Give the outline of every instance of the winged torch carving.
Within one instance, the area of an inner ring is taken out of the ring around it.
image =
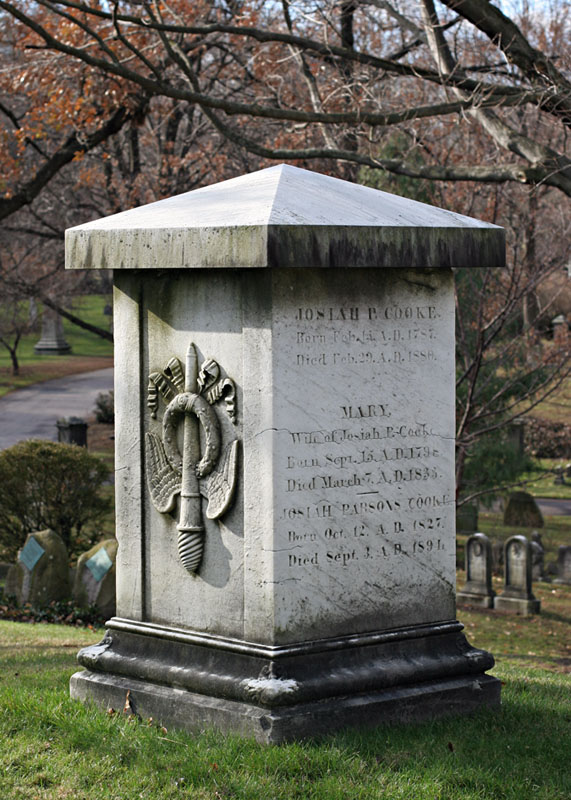
[[[191,343],[186,353],[185,370],[178,358],[171,359],[163,371],[151,373],[149,377],[148,402],[152,417],[156,418],[160,395],[167,405],[162,421],[162,438],[153,433],[146,433],[146,471],[148,487],[153,504],[160,513],[170,513],[175,509],[177,496],[180,496],[179,519],[177,526],[179,556],[186,569],[192,573],[197,571],[202,561],[205,531],[202,516],[202,496],[208,499],[206,513],[207,519],[218,519],[227,511],[232,502],[237,478],[238,440],[234,439],[222,450],[221,426],[214,404],[223,399],[231,423],[236,424],[236,394],[234,382],[228,378],[221,378],[219,365],[212,358],[204,361],[199,371],[195,345]],[[177,433],[179,424],[183,424],[183,440],[182,453],[178,450]],[[202,453],[199,424],[202,428]]]

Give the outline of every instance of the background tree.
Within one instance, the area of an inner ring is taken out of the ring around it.
[[[295,0],[243,0],[87,3],[80,0],[0,0],[2,47],[10,67],[0,74],[0,112],[4,121],[0,158],[5,176],[0,207],[7,236],[43,242],[41,262],[30,257],[21,271],[29,291],[56,305],[61,292],[83,291],[94,278],[60,274],[63,227],[284,160],[400,193],[506,226],[508,238],[508,271],[459,273],[457,307],[459,337],[458,412],[458,485],[461,489],[478,443],[495,436],[515,416],[530,410],[568,373],[568,352],[537,337],[540,290],[569,259],[568,235],[571,176],[568,137],[571,115],[569,24],[565,2],[553,0],[531,10],[524,1],[509,16],[488,0]]]

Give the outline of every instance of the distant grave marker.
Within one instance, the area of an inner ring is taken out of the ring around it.
[[[5,595],[14,595],[20,604],[29,603],[35,607],[45,606],[54,601],[68,598],[70,594],[68,555],[62,539],[53,531],[47,530],[29,534],[23,547],[19,553],[17,563],[10,567],[6,580]]]
[[[523,536],[517,534],[506,541],[504,561],[505,567],[505,579],[503,592],[494,598],[494,608],[511,613],[526,616],[540,613],[540,601],[536,599],[532,592],[532,550],[530,542]]]
[[[492,587],[492,551],[491,544],[487,536],[482,533],[477,533],[467,539],[465,555],[466,584],[457,595],[457,602],[489,608],[493,607],[495,593]]]
[[[565,546],[561,545],[558,550],[557,573],[557,577],[554,582],[564,584],[571,585],[571,546]]]
[[[74,601],[80,606],[95,605],[103,615],[111,617],[115,614],[116,604],[116,572],[115,567],[117,551],[117,542],[113,538],[99,543],[79,557],[75,575],[73,593]]]

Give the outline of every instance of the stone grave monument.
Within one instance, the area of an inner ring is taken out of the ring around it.
[[[518,491],[510,494],[506,506],[503,519],[504,525],[511,526],[531,527],[544,528],[544,522],[543,517],[535,499],[531,494],[523,491]]]
[[[41,337],[34,347],[35,353],[48,355],[59,354],[66,354],[71,352],[71,347],[65,338],[62,317],[54,310],[44,305],[42,316],[42,322]]]
[[[93,604],[105,615],[110,617],[115,614],[116,606],[116,565],[117,543],[116,539],[108,539],[97,544],[79,557],[75,573],[73,588],[73,597],[76,604],[83,607]]]
[[[505,544],[504,558],[505,580],[503,592],[494,598],[494,608],[511,613],[526,616],[540,613],[540,601],[536,599],[532,592],[532,550],[530,542],[523,535],[517,535],[508,539]]]
[[[557,583],[571,585],[571,546],[561,545],[558,549],[557,574],[557,577],[554,582]]]
[[[466,545],[465,556],[466,584],[457,595],[457,602],[489,608],[493,607],[495,593],[492,587],[492,550],[490,541],[486,535],[479,532],[468,538]]]
[[[34,607],[47,606],[50,602],[68,598],[70,594],[68,559],[67,551],[61,536],[48,529],[29,534],[23,547],[18,554],[17,563],[11,566],[6,577],[5,594],[15,596],[19,604],[29,603]]]
[[[119,708],[128,690],[136,712],[188,730],[214,726],[272,743],[345,727],[463,712],[499,703],[500,682],[486,674],[494,658],[468,645],[455,618],[454,382],[454,304],[452,267],[503,266],[504,234],[498,227],[410,200],[293,167],[280,165],[67,230],[67,261],[72,268],[114,268],[117,539],[117,616],[109,621],[104,642],[79,653],[84,670],[72,676],[71,696]]]

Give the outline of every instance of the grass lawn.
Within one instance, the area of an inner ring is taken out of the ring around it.
[[[571,587],[537,584],[542,606],[542,616],[525,619],[460,609],[459,615],[473,644],[491,649],[498,657],[493,673],[503,681],[501,711],[408,726],[382,726],[375,730],[346,732],[318,741],[266,747],[208,731],[190,735],[124,716],[119,708],[113,715],[68,699],[68,678],[77,668],[74,655],[79,647],[98,641],[102,632],[48,625],[31,625],[0,621],[0,636],[3,669],[0,687],[0,783],[4,800],[60,800],[113,800],[185,798],[200,800],[319,798],[325,800],[395,798],[410,800],[564,800],[571,796],[571,775],[569,764],[571,718],[568,637],[571,608]]]
[[[524,490],[528,492],[534,496],[540,498],[562,499],[571,500],[571,478],[565,477],[565,485],[555,484],[555,472],[556,468],[561,467],[566,468],[570,460],[562,459],[540,459],[537,463],[537,468],[530,472],[524,472],[519,476],[519,480],[527,482],[520,487],[515,487],[512,491]]]
[[[10,357],[7,350],[0,348],[0,397],[9,392],[39,382],[78,373],[113,366],[113,344],[65,320],[64,329],[65,336],[72,349],[71,355],[39,355],[34,352],[34,346],[40,338],[40,330],[23,338],[18,349],[18,356],[20,364],[20,376],[12,376]],[[72,310],[78,316],[90,323],[108,329],[110,319],[102,313],[109,299],[101,295],[91,295],[76,298]]]
[[[532,416],[555,422],[565,422],[569,423],[569,414],[571,407],[571,376],[568,376],[562,381],[560,386],[550,395],[535,407],[531,413]]]

